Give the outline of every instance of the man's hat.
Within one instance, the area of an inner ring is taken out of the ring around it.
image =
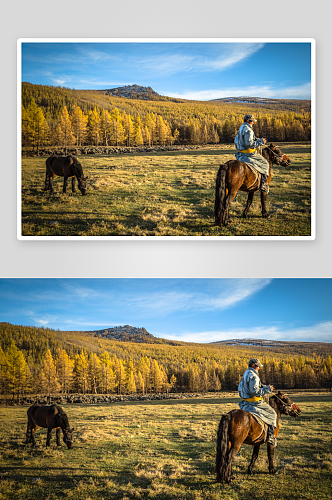
[[[244,122],[248,120],[249,120],[255,123],[257,121],[252,114],[246,114],[244,117]]]
[[[262,367],[263,366],[259,360],[260,359],[255,358],[251,358],[249,361],[249,367],[253,366],[254,365],[260,367]]]

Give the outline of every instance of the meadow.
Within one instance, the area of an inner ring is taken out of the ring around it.
[[[270,191],[267,199],[268,219],[261,218],[260,195],[256,193],[248,219],[241,218],[248,194],[240,192],[231,206],[232,223],[226,228],[215,226],[213,214],[215,193],[215,179],[220,164],[234,158],[235,150],[233,145],[206,146],[198,150],[141,153],[137,152],[120,155],[83,155],[78,157],[83,167],[84,174],[88,176],[88,194],[83,197],[79,191],[72,195],[70,179],[66,195],[62,193],[63,178],[58,178],[53,182],[54,193],[44,192],[45,166],[46,157],[22,157],[22,224],[21,231],[23,236],[126,236],[130,237],[169,236],[311,236],[311,152],[310,144],[277,144],[293,161],[288,168],[274,165]]]
[[[278,470],[276,476],[268,475],[266,447],[262,446],[253,477],[245,474],[253,448],[244,444],[234,462],[235,481],[228,485],[216,484],[214,470],[216,434],[221,415],[237,407],[239,400],[235,393],[221,393],[184,400],[169,400],[90,405],[79,404],[63,406],[75,431],[74,449],[68,450],[63,443],[60,449],[56,447],[54,435],[50,448],[45,448],[46,430],[37,430],[35,449],[25,443],[27,406],[0,407],[1,424],[0,431],[0,498],[4,500],[21,499],[55,500],[59,499],[92,500],[148,498],[161,500],[176,499],[191,500],[216,499],[249,500],[331,499],[331,487],[332,455],[331,450],[332,392],[295,392],[289,395],[302,409],[302,415],[296,419],[283,416],[275,456],[275,464]]]

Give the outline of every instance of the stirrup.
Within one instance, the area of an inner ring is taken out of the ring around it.
[[[267,193],[268,195],[269,191],[269,187],[267,183],[263,183],[265,184],[261,184],[260,189],[262,191]]]
[[[266,442],[271,445],[275,447],[277,446],[277,439],[273,436],[268,436]]]

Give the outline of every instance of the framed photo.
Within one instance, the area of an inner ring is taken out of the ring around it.
[[[17,87],[18,121],[17,145],[18,191],[17,237],[21,240],[37,239],[156,240],[314,240],[315,233],[315,39],[64,39],[18,39],[18,83]]]

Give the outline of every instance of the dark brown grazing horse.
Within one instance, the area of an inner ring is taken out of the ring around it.
[[[214,209],[215,225],[221,226],[222,225],[226,226],[229,222],[229,211],[230,205],[239,190],[248,192],[248,197],[246,207],[243,213],[243,217],[247,219],[249,210],[253,200],[254,194],[260,187],[260,183],[256,176],[245,163],[237,160],[231,160],[226,163],[221,165],[217,173],[215,197],[215,205]],[[271,144],[263,149],[262,156],[269,162],[269,174],[267,178],[267,184],[270,184],[272,172],[272,164],[287,166],[292,162],[289,158],[281,152],[282,151],[271,143]],[[262,217],[268,217],[266,206],[266,199],[267,193],[261,190],[261,195]]]
[[[56,405],[46,406],[36,403],[27,410],[28,420],[26,438],[26,444],[32,443],[33,447],[36,445],[35,436],[35,432],[38,427],[47,428],[48,430],[47,435],[46,446],[49,446],[51,437],[52,429],[56,428],[56,436],[57,446],[61,446],[60,439],[60,428],[63,433],[63,440],[69,449],[73,448],[73,434],[74,428],[70,428],[67,415],[62,408]]]
[[[82,195],[86,195],[87,191],[87,182],[88,177],[84,177],[83,170],[81,165],[76,157],[70,155],[65,157],[53,154],[46,160],[46,167],[45,190],[49,190],[53,192],[52,180],[57,176],[64,177],[63,189],[63,193],[66,193],[67,181],[70,176],[72,179],[72,192],[75,193],[75,180],[77,177],[78,183],[78,187],[82,194]]]
[[[234,477],[232,474],[232,462],[243,443],[254,446],[251,462],[248,468],[248,474],[253,474],[254,465],[259,453],[260,446],[264,443],[264,433],[261,439],[262,431],[261,426],[249,412],[240,409],[236,409],[222,416],[219,426],[217,436],[217,444],[216,465],[215,469],[217,476],[217,482],[224,482],[229,484]],[[269,398],[269,404],[277,412],[277,426],[274,432],[276,438],[279,431],[279,422],[281,414],[296,417],[301,414],[300,408],[284,394],[279,393]],[[269,464],[269,473],[273,475],[276,471],[273,464],[274,446],[267,443],[267,448]]]

